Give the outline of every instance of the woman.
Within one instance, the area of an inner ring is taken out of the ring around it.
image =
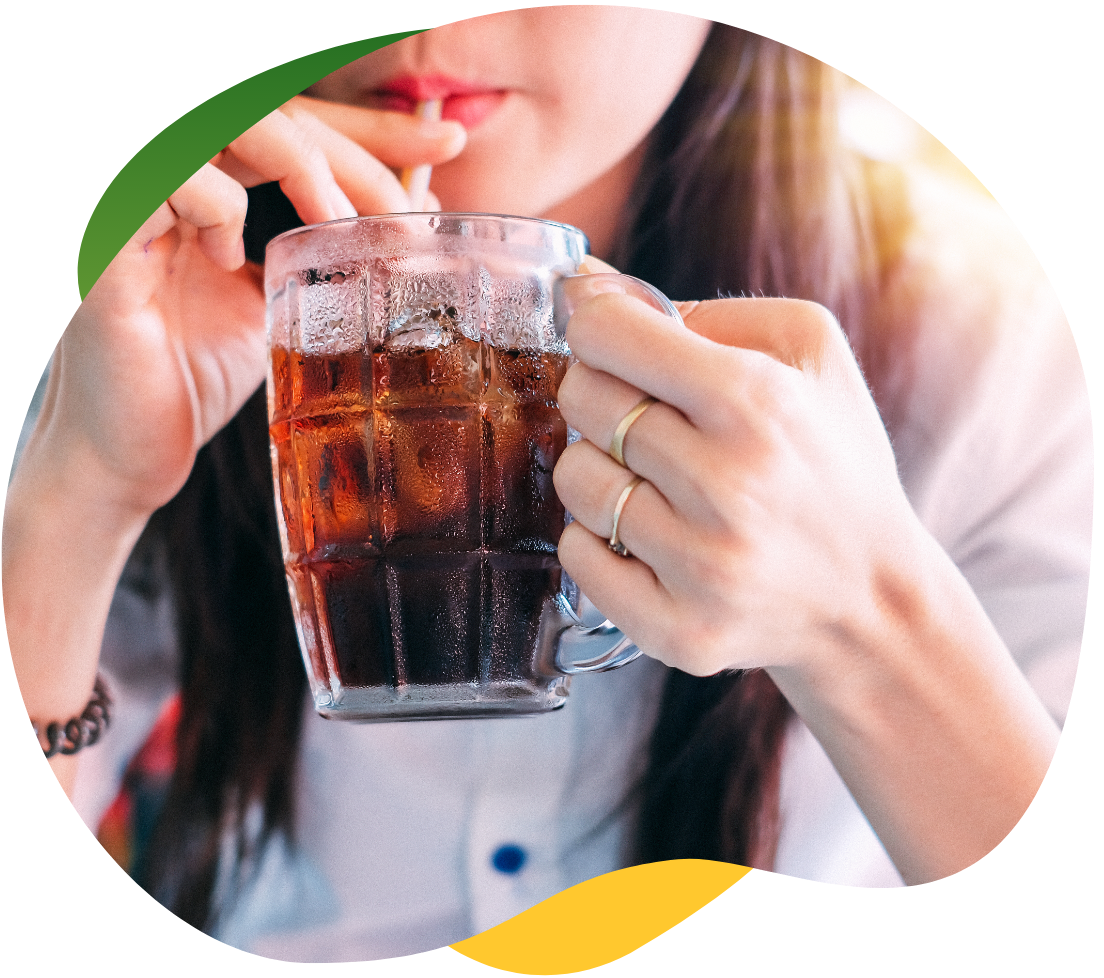
[[[1051,759],[1080,632],[1088,525],[1087,407],[1075,352],[1054,301],[987,209],[856,164],[837,143],[830,71],[772,42],[686,17],[621,8],[552,8],[493,15],[417,36],[340,70],[235,141],[156,212],[97,283],[57,348],[42,415],[10,489],[4,541],[6,611],[20,683],[31,717],[42,724],[81,713],[93,685],[112,593],[147,523],[137,557],[171,565],[181,688],[175,768],[138,876],[173,911],[229,942],[276,958],[376,958],[448,943],[489,926],[569,884],[634,860],[703,855],[844,882],[920,882],[958,871],[991,850],[1025,811]],[[275,538],[265,438],[263,305],[257,268],[243,262],[244,187],[277,180],[305,223],[409,207],[393,168],[434,163],[435,206],[544,216],[583,227],[595,254],[683,299],[684,332],[622,294],[598,293],[580,302],[567,336],[579,360],[560,388],[562,412],[584,436],[556,467],[556,489],[576,519],[560,540],[560,559],[588,596],[652,657],[616,674],[580,679],[564,712],[525,720],[350,727],[304,716],[304,687]],[[625,436],[623,469],[606,454],[618,422],[646,395],[657,398]],[[66,786],[108,756],[104,745],[51,763]],[[632,558],[609,551],[612,511],[633,472],[645,477],[624,506],[620,532]],[[411,119],[414,99],[445,95],[444,122]],[[104,659],[120,636],[116,613]]]

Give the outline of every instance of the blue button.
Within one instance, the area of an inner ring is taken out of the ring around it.
[[[527,852],[519,846],[512,844],[507,844],[498,848],[492,856],[492,865],[498,871],[505,874],[515,874],[521,870],[527,860]]]

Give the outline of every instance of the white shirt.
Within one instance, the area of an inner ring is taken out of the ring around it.
[[[637,810],[631,797],[656,715],[664,668],[645,658],[615,673],[576,678],[564,710],[535,718],[359,725],[321,720],[309,709],[304,727],[298,793],[299,844],[293,853],[281,841],[269,848],[251,884],[215,933],[226,942],[270,957],[314,961],[383,958],[443,946],[490,927],[570,885],[623,865]],[[1070,696],[1085,616],[1091,519],[1092,451],[1086,386],[1069,328],[1041,271],[998,207],[975,194],[920,177],[912,183],[918,223],[890,279],[879,328],[892,352],[892,369],[875,385],[906,492],[922,521],[961,569],[1039,696],[1061,723]],[[902,880],[822,749],[799,719],[791,721],[783,744],[777,872],[825,882],[869,886],[900,885]],[[82,766],[75,803],[93,828],[118,787],[121,772],[171,688],[162,680],[133,681],[118,667],[113,677],[120,720]],[[105,645],[104,663],[171,661],[172,632],[168,615],[120,592]],[[511,872],[494,868],[495,855],[504,851],[522,865]]]

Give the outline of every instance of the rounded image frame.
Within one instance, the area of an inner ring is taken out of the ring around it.
[[[50,113],[32,124],[45,151],[76,172],[48,197],[61,206],[51,218],[52,252],[77,273],[77,295],[65,284],[46,297],[30,339],[32,371],[14,379],[20,417],[63,325],[119,246],[167,195],[166,172],[188,174],[257,119],[303,88],[302,77],[323,75],[377,47],[417,31],[377,35],[366,41],[287,39],[281,47],[234,39],[215,44],[202,58],[211,70],[196,73],[184,55],[165,85],[149,74],[149,88],[134,79],[150,62],[131,49],[93,54],[77,43],[78,24],[72,39],[60,44],[59,69],[66,85],[95,77],[95,92],[121,91],[114,99],[90,99],[70,114]],[[1074,131],[1083,106],[1070,67],[1057,59],[1057,28],[1042,43],[1025,28],[1010,37],[1013,51],[1034,50],[1054,69],[1040,80],[991,84],[1010,76],[1006,55],[994,53],[978,30],[948,41],[945,32],[919,30],[901,50],[867,49],[838,24],[773,30],[770,23],[741,23],[744,28],[766,34],[826,61],[880,93],[943,138],[963,172],[969,166],[1016,222],[1046,269],[1075,330],[1082,259],[1065,238],[1064,197],[1089,184],[1080,159],[1060,161],[1051,148],[1023,138],[1021,112],[1026,99],[1048,113],[1047,132]],[[990,856],[949,879],[903,891],[856,891],[753,871],[736,885],[720,885],[687,913],[671,904],[671,921],[638,945],[633,961],[670,953],[701,953],[705,942],[726,944],[733,919],[751,926],[803,906],[828,915],[857,901],[908,910],[893,927],[903,936],[921,931],[951,900],[982,899],[997,907],[1063,903],[1087,833],[1086,778],[1079,777],[1086,666],[1082,655],[1073,702],[1051,770],[1029,812]],[[164,912],[122,874],[79,821],[34,745],[12,673],[13,706],[23,781],[14,832],[35,851],[36,869],[13,923],[22,932],[74,948],[57,952],[81,960],[80,948],[108,948],[108,957],[151,931],[174,941],[185,956],[206,956],[217,946]],[[656,874],[654,883],[638,878],[632,886],[641,901],[663,900],[672,883]],[[940,96],[922,83],[918,66],[934,64],[941,77]],[[617,951],[594,948],[590,968],[621,957],[632,948]],[[946,927],[939,943],[961,934],[971,946],[980,937],[964,927]],[[456,964],[455,952],[445,947],[427,955],[441,964]],[[176,41],[196,57],[202,51],[198,38]],[[518,967],[519,974],[566,974],[563,970],[539,971]],[[1086,618],[1084,646],[1090,645],[1092,616]],[[509,955],[492,966],[510,971]],[[301,73],[286,71],[298,59]]]

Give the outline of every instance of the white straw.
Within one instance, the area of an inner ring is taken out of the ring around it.
[[[422,211],[425,207],[425,200],[428,190],[432,169],[429,164],[404,168],[401,172],[401,182],[409,197],[411,211]],[[415,117],[422,119],[440,120],[442,110],[442,99],[418,101],[413,113]]]

